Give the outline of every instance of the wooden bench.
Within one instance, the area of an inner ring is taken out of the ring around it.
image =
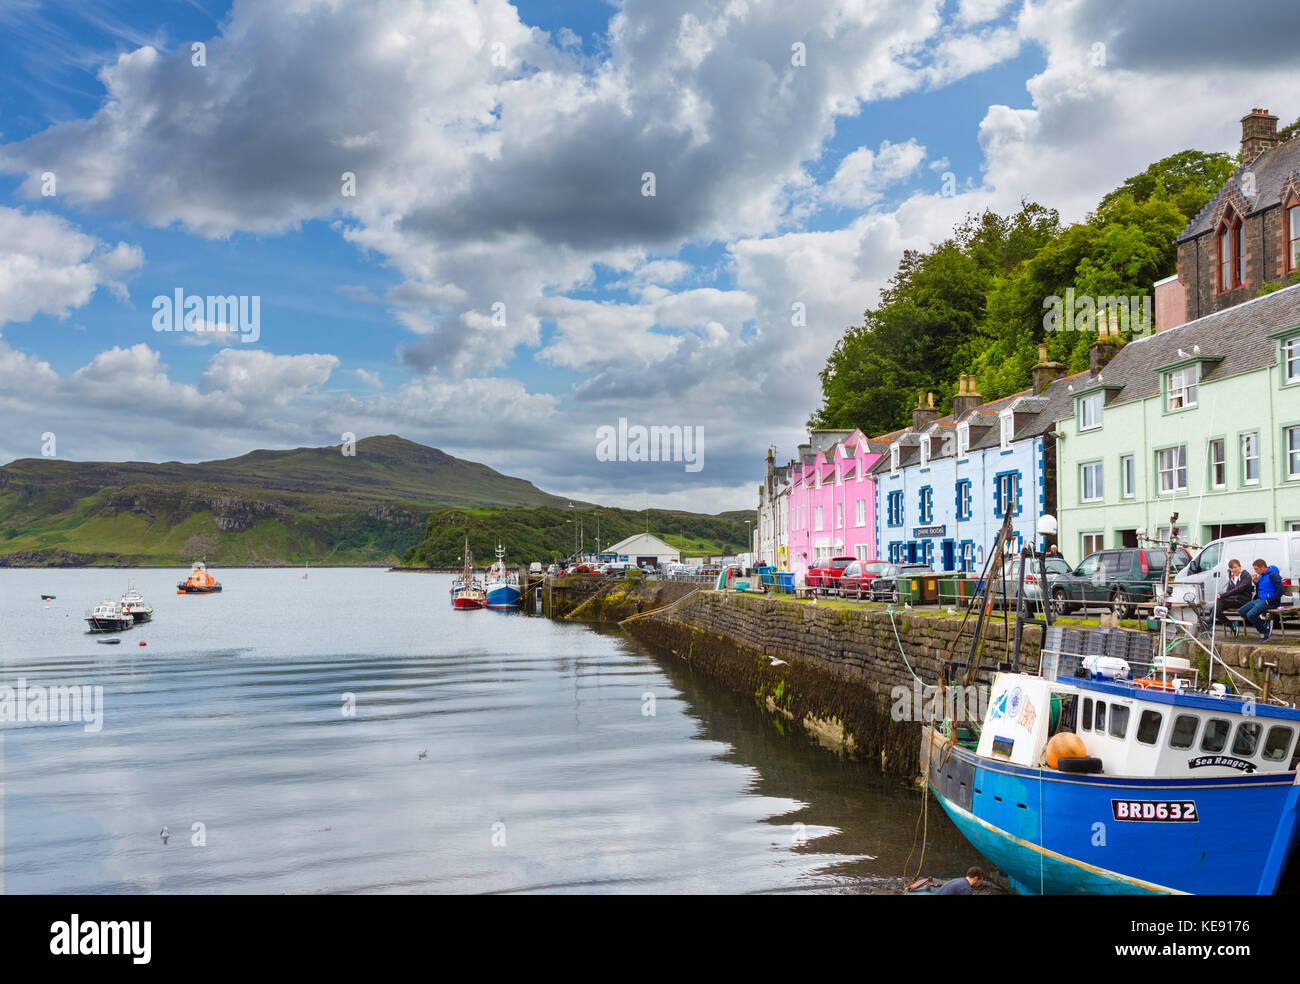
[[[1300,623],[1300,606],[1292,605],[1284,605],[1278,608],[1269,609],[1262,614],[1269,618],[1273,625],[1274,629],[1282,638],[1286,638],[1286,627],[1288,623]],[[1240,615],[1240,609],[1230,611],[1225,609],[1223,617],[1230,627],[1235,637],[1247,627],[1244,617]]]

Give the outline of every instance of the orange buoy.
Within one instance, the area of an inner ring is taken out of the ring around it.
[[[1070,732],[1060,732],[1052,737],[1048,743],[1046,751],[1046,762],[1049,767],[1054,769],[1058,767],[1058,760],[1063,757],[1086,757],[1088,753],[1084,742],[1077,734]]]

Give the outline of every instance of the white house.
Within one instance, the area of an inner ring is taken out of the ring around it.
[[[681,556],[680,551],[652,534],[646,533],[638,533],[619,542],[605,550],[621,557],[626,556],[629,562],[639,566],[675,562],[680,562]]]

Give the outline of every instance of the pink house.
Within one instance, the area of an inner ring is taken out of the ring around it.
[[[867,472],[889,447],[887,443],[873,442],[855,430],[813,430],[808,444],[799,445],[799,455],[790,465],[790,486],[788,514],[789,570],[804,571],[835,556],[854,556],[865,561],[877,558],[875,481]]]

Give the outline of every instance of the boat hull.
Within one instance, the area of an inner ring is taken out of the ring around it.
[[[120,619],[88,617],[86,620],[88,624],[90,632],[95,633],[114,632],[123,631],[130,628],[135,624],[133,619]]]
[[[484,599],[480,597],[461,596],[457,597],[453,597],[452,602],[454,608],[460,610],[470,610],[481,609],[485,607]]]
[[[220,593],[223,588],[219,585],[208,587],[202,587],[183,584],[178,586],[177,591],[178,594],[197,594]]]
[[[490,584],[486,590],[486,607],[490,609],[502,610],[509,609],[518,609],[521,605],[521,591],[517,585],[505,583]]]
[[[1300,789],[1294,772],[1194,779],[1155,779],[1069,774],[983,759],[959,745],[946,752],[942,735],[925,728],[920,756],[929,787],[959,830],[1025,894],[1273,894],[1296,849]],[[1181,814],[1193,803],[1194,819],[1171,820],[1174,803]],[[1154,813],[1162,807],[1166,818],[1125,819],[1126,815]]]

